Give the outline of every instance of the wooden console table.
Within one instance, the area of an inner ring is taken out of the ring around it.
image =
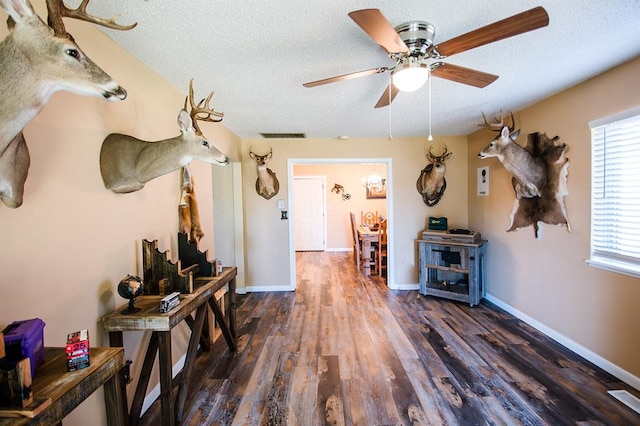
[[[167,313],[161,313],[159,309],[162,296],[142,296],[136,299],[135,305],[142,310],[133,314],[121,314],[127,305],[122,306],[112,313],[103,318],[103,325],[109,333],[111,346],[123,346],[123,331],[152,331],[129,416],[130,424],[136,426],[138,423],[156,354],[158,353],[159,363],[161,412],[163,425],[173,425],[181,421],[188,388],[197,350],[206,316],[206,307],[210,306],[231,352],[236,350],[236,325],[235,300],[237,267],[225,267],[220,275],[213,277],[203,277],[194,279],[194,292],[190,294],[181,294],[181,300],[179,305]],[[172,380],[171,329],[185,319],[192,329],[174,408],[171,384]],[[228,314],[224,315],[215,299],[215,293],[228,284],[229,304]],[[123,384],[122,391],[126,398],[126,389]],[[190,316],[196,312],[194,321]]]
[[[66,416],[96,390],[103,385],[107,420],[109,425],[118,426],[126,424],[126,401],[121,396],[120,390],[123,385],[121,370],[124,365],[124,348],[106,348],[94,347],[90,348],[90,366],[86,368],[72,372],[67,372],[66,353],[64,347],[46,347],[45,352],[45,360],[34,377],[32,384],[35,405],[46,406],[33,418],[0,418],[0,426],[45,425],[61,424],[62,419]]]

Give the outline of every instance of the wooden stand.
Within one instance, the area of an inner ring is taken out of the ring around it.
[[[189,267],[193,265],[198,265],[198,271],[196,276],[203,277],[208,277],[217,276],[216,267],[213,262],[209,262],[207,258],[208,256],[208,251],[203,252],[199,251],[196,244],[189,243],[187,234],[183,233],[178,233],[178,243],[179,259],[184,267]]]
[[[116,309],[113,313],[103,317],[103,325],[109,333],[111,346],[123,346],[123,331],[148,330],[152,332],[146,353],[129,416],[131,425],[137,426],[156,355],[158,353],[160,377],[162,424],[173,426],[181,421],[190,379],[195,360],[198,344],[200,342],[208,305],[212,310],[231,352],[236,350],[235,281],[237,267],[225,267],[220,275],[212,278],[196,278],[193,294],[182,295],[180,304],[167,313],[161,313],[159,309],[161,296],[142,296],[137,299],[137,306],[141,308],[140,312],[127,315],[120,314],[121,309]],[[190,325],[191,333],[180,383],[174,406],[171,383],[172,379],[171,330],[183,320]],[[229,300],[228,316],[224,315],[215,299],[216,292],[228,284]],[[195,320],[190,316],[195,311]]]
[[[484,264],[486,240],[477,243],[441,242],[418,240],[419,260],[420,293],[424,295],[431,295],[469,303],[471,307],[478,304],[484,296],[485,269]]]
[[[194,265],[188,268],[182,269],[180,261],[173,263],[167,259],[167,251],[161,253],[157,247],[157,239],[151,242],[147,240],[143,240],[143,268],[144,294],[153,295],[168,294],[175,291],[185,294],[193,292],[193,284],[194,274],[197,270],[198,266]],[[161,281],[166,279],[163,291],[161,291]]]

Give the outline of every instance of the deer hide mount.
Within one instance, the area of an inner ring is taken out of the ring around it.
[[[568,169],[570,162],[566,156],[567,146],[563,143],[558,143],[559,137],[550,138],[544,133],[529,133],[527,143],[523,148],[533,156],[541,159],[546,169],[547,179],[540,189],[540,196],[516,198],[510,215],[511,223],[506,232],[516,231],[521,228],[533,225],[535,237],[539,239],[539,222],[555,225],[566,226],[568,231],[571,232],[564,197],[568,195],[567,186]],[[515,178],[511,178],[515,192],[517,183]]]

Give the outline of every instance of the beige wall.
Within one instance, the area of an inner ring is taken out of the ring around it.
[[[179,91],[141,64],[90,24],[70,22],[66,25],[85,52],[100,65],[129,92],[127,100],[115,103],[64,93],[56,93],[42,112],[23,131],[31,154],[31,166],[26,184],[24,205],[14,211],[0,204],[0,238],[2,245],[0,260],[0,329],[13,321],[38,317],[46,323],[44,333],[46,346],[65,346],[67,333],[85,328],[89,330],[91,346],[107,346],[109,341],[98,319],[126,302],[117,293],[117,284],[127,274],[141,275],[141,239],[157,239],[160,250],[169,250],[173,260],[177,257],[177,207],[180,195],[180,173],[175,172],[152,181],[141,191],[130,194],[114,194],[104,188],[99,169],[99,152],[104,137],[111,132],[123,132],[149,140],[156,140],[178,135],[177,116],[188,87]],[[213,250],[213,233],[210,165],[194,161],[192,169],[196,182],[205,236],[199,248]],[[101,389],[64,420],[65,425],[106,424]],[[126,357],[133,360],[132,378],[137,379],[144,352],[139,350],[140,342],[149,339],[138,332],[125,335]],[[237,138],[220,126],[214,129],[210,125],[202,129],[221,150],[237,156]],[[180,326],[175,330],[174,361],[182,356],[189,330]],[[202,87],[195,82],[196,91],[215,89]],[[134,386],[129,385],[129,397],[133,396]],[[4,38],[6,31],[3,24],[0,37]]]
[[[590,239],[590,132],[586,122],[638,106],[640,89],[640,59],[637,59],[522,111],[516,118],[522,131],[521,141],[529,133],[540,131],[552,137],[557,135],[569,148],[567,155],[570,161],[566,202],[572,233],[567,232],[566,228],[542,224],[541,238],[535,241],[532,226],[507,234],[514,195],[510,183],[510,177],[496,159],[478,160],[476,155],[490,139],[490,135],[482,131],[469,136],[469,226],[480,229],[489,242],[488,249],[487,290],[493,297],[564,337],[565,344],[574,342],[635,376],[637,387],[640,374],[640,317],[637,312],[640,299],[640,283],[638,279],[589,267],[584,261],[589,257]],[[475,169],[482,166],[490,166],[490,195],[482,198],[475,195]]]
[[[426,138],[394,138],[393,142],[386,139],[352,139],[345,141],[334,139],[297,139],[243,140],[243,159],[246,251],[246,285],[249,290],[288,288],[292,285],[289,271],[292,266],[289,257],[290,250],[288,221],[281,221],[277,206],[277,198],[288,200],[288,160],[305,159],[391,159],[390,178],[391,186],[388,191],[389,215],[393,220],[390,224],[394,254],[394,281],[398,287],[415,286],[418,281],[417,274],[415,240],[423,229],[428,216],[448,216],[450,227],[467,227],[467,158],[466,137],[461,136],[436,137],[435,143],[445,143],[454,156],[448,162],[446,176],[448,188],[440,203],[431,208],[426,207],[416,189],[416,180],[426,164],[424,148],[427,143]],[[280,184],[280,193],[269,201],[257,195],[254,187],[257,174],[255,163],[248,157],[249,145],[256,151],[268,144],[273,148],[273,157],[268,166],[277,174]],[[354,194],[357,190],[348,189]]]

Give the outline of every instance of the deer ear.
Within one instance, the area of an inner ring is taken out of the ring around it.
[[[191,117],[187,111],[183,109],[182,109],[179,114],[178,119],[178,124],[180,129],[182,133],[189,132],[193,132],[195,131]]]
[[[505,138],[509,137],[509,131],[508,127],[504,126],[501,132],[501,137]]]
[[[518,131],[512,132],[510,136],[512,140],[516,140],[518,137],[520,133],[520,130],[516,130]]]
[[[22,24],[25,18],[30,18],[36,16],[28,1],[29,0],[18,0],[8,1],[2,0],[0,3],[2,7],[13,20],[15,24]],[[14,27],[10,25],[10,28]]]

